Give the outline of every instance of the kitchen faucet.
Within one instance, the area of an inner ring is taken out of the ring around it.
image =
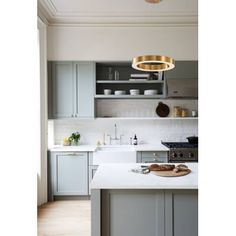
[[[120,135],[119,139],[117,136],[117,125],[116,124],[114,125],[115,129],[115,134],[114,139],[110,134],[106,135],[110,137],[110,146],[112,142],[112,140],[116,141],[120,141],[120,146],[122,142],[122,136],[123,136],[125,135]]]

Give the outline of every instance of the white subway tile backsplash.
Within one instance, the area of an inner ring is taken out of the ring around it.
[[[77,131],[81,133],[81,144],[96,144],[98,140],[102,141],[103,134],[110,134],[114,135],[114,125],[117,123],[118,135],[122,134],[124,135],[123,140],[124,143],[129,144],[129,139],[136,134],[140,143],[154,144],[161,141],[186,141],[186,137],[192,135],[198,135],[198,124],[197,120],[184,120],[186,121],[178,120],[109,120],[100,119],[89,121],[84,121],[69,119],[71,120],[54,120],[54,144],[62,144],[63,137],[70,136],[73,132]],[[108,137],[107,140],[108,143]]]
[[[62,119],[58,120],[50,121],[50,132],[49,136],[55,144],[62,144],[63,138],[70,135],[72,133],[77,131],[81,133],[81,144],[90,144],[94,145],[98,141],[102,141],[103,134],[112,134],[114,137],[114,125],[117,123],[118,135],[123,134],[123,141],[126,145],[130,143],[130,137],[134,137],[134,133],[137,135],[139,143],[154,144],[161,141],[187,141],[186,137],[193,135],[198,135],[198,120],[186,120],[162,119],[153,120],[121,119],[91,119],[87,120],[71,119]],[[100,117],[106,116],[121,117],[157,117],[155,110],[160,100],[130,100],[123,99],[119,100],[97,100],[97,116]],[[171,111],[169,116],[172,116],[173,106],[181,106],[188,109],[189,111],[194,110],[198,110],[198,105],[197,100],[163,100],[163,102],[169,106]],[[108,138],[106,138],[106,142],[108,143]]]

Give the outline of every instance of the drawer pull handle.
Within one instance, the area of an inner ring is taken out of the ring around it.
[[[66,155],[71,156],[81,156],[81,157],[85,155],[83,154],[78,154],[74,153],[70,153]]]

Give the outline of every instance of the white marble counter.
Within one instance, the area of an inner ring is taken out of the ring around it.
[[[145,174],[134,173],[129,170],[140,167],[143,164],[137,163],[139,164],[121,164],[115,163],[117,164],[103,164],[99,166],[97,171],[91,183],[91,189],[198,189],[198,163],[187,163],[188,167],[190,168],[192,172],[186,176],[176,177],[160,177],[155,175],[151,173]]]
[[[54,146],[50,148],[49,147],[49,151],[56,152],[94,152],[97,148],[97,146],[93,145],[87,145],[71,146],[65,146],[57,145],[59,146]]]
[[[168,148],[162,144],[160,143],[158,143],[154,145],[147,144],[139,145],[135,145],[134,149],[137,151],[167,151],[170,149]]]
[[[64,152],[69,151],[84,151],[93,152],[97,150],[97,146],[95,145],[86,145],[72,146],[68,146],[56,145],[47,149],[50,151],[55,152],[60,152],[60,151]],[[165,146],[160,143],[158,143],[154,145],[147,144],[135,145],[120,145],[120,147],[132,147],[134,151],[168,151],[169,149]],[[103,147],[107,147],[118,147],[118,145],[107,145]],[[102,147],[104,146],[100,146]]]

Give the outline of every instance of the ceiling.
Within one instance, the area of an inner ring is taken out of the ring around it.
[[[165,25],[169,26],[182,25],[197,25],[198,13],[198,0],[163,0],[157,4],[152,4],[148,3],[143,0],[69,0],[38,0],[38,11],[40,16],[45,18],[50,25],[63,24],[96,25]]]

